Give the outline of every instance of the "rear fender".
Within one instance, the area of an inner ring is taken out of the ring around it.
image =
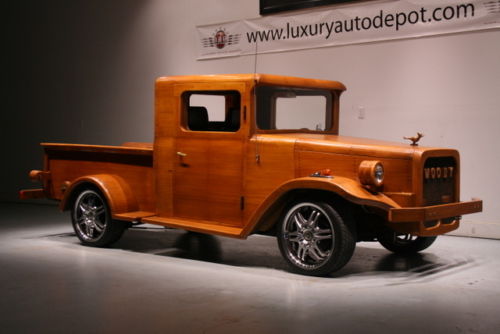
[[[138,211],[139,209],[138,203],[135,196],[127,182],[117,175],[105,174],[99,174],[95,175],[90,175],[78,178],[70,184],[65,192],[60,204],[60,207],[63,211],[71,209],[71,206],[76,197],[84,189],[90,187],[97,188],[104,196],[109,204],[112,216],[118,214],[127,212]]]

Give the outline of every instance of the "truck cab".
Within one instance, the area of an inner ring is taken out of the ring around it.
[[[157,169],[165,172],[157,175],[156,183],[161,201],[157,203],[158,215],[165,217],[175,217],[217,222],[217,225],[241,229],[240,234],[261,204],[263,199],[267,197],[283,183],[298,176],[294,159],[294,138],[287,135],[299,132],[303,133],[338,134],[338,98],[345,88],[341,83],[291,78],[285,83],[281,77],[268,75],[228,75],[218,76],[159,78],[156,84],[157,94],[155,154]],[[167,100],[176,101],[172,103],[161,103]],[[170,121],[161,121],[167,117],[171,117]],[[304,109],[308,113],[304,118]]]

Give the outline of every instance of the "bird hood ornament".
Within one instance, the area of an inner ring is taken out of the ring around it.
[[[417,136],[411,137],[403,137],[404,139],[409,140],[413,143],[410,144],[413,146],[418,146],[418,143],[420,139],[425,135],[421,134],[423,133],[417,132]]]

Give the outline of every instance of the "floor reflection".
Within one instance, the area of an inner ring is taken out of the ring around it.
[[[409,255],[400,255],[389,252],[382,248],[377,248],[358,246],[354,255],[349,264],[338,272],[334,273],[332,277],[364,276],[366,277],[389,276],[395,278],[396,281],[387,282],[388,285],[397,284],[405,284],[433,280],[452,273],[465,270],[478,264],[473,258],[464,257],[458,258],[449,254],[445,257],[439,256],[432,252],[432,248],[423,252]]]
[[[247,240],[239,240],[192,232],[186,232],[181,230],[157,228],[148,229],[144,228],[134,228],[128,230],[120,240],[112,246],[112,248],[157,255],[190,259],[223,264],[238,267],[260,267],[276,269],[282,271],[289,271],[287,266],[279,251],[275,238],[271,237],[257,236],[251,237]],[[431,250],[411,255],[399,255],[391,253],[383,248],[367,247],[365,243],[359,243],[350,262],[341,270],[330,276],[336,278],[364,275],[374,276],[395,273],[398,278],[404,277],[409,280],[420,280],[440,276],[453,269],[458,269],[473,264],[473,259],[457,259],[450,257],[443,258],[433,254]],[[76,236],[72,233],[65,233],[57,236],[51,235],[45,237],[63,239],[73,242],[78,243]]]
[[[220,243],[218,239],[211,235],[192,232],[188,232],[178,237],[174,244],[174,248],[179,249],[178,257],[193,259],[212,262],[221,262],[222,258],[222,253]]]
[[[396,272],[407,271],[422,271],[427,270],[423,268],[434,267],[437,265],[436,261],[436,257],[426,254],[425,255],[420,253],[414,254],[400,255],[391,253],[387,255],[382,257],[377,264],[375,270],[380,271],[392,271]]]

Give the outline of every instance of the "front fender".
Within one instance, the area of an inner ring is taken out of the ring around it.
[[[295,190],[320,190],[334,193],[350,202],[355,204],[373,207],[380,209],[384,211],[388,211],[392,208],[401,208],[398,204],[388,197],[381,193],[374,193],[369,191],[355,180],[343,177],[321,178],[323,177],[303,177],[288,181],[282,184],[264,200],[254,213],[246,227],[242,233],[243,238],[248,236],[256,227],[264,216],[273,206],[277,201],[288,193]]]
[[[129,185],[120,176],[109,174],[98,174],[81,177],[76,179],[70,184],[65,192],[60,204],[61,210],[69,210],[73,200],[80,190],[87,185],[91,185],[97,188],[105,197],[109,204],[112,216],[125,212],[138,211],[139,209],[138,203]]]

